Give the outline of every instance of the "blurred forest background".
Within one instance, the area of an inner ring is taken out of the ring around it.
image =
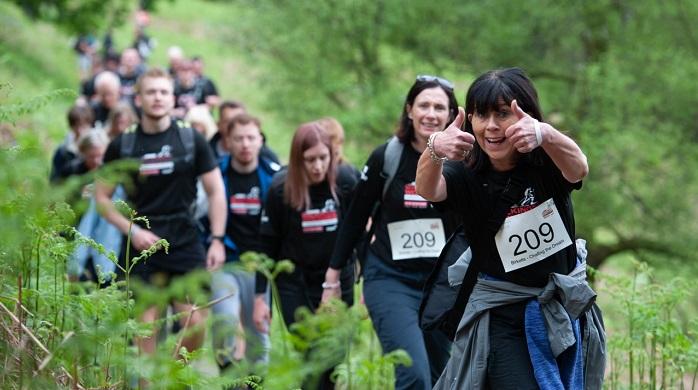
[[[271,146],[285,161],[292,132],[302,122],[329,115],[338,118],[346,130],[346,153],[353,165],[360,167],[372,149],[389,137],[396,126],[407,90],[417,74],[437,74],[454,82],[460,105],[473,78],[491,68],[517,66],[526,70],[538,88],[545,119],[577,140],[589,158],[590,172],[582,190],[574,193],[577,234],[588,241],[590,265],[599,269],[600,300],[611,325],[610,340],[618,332],[619,348],[632,358],[652,341],[636,327],[651,316],[676,327],[653,335],[655,341],[681,332],[682,353],[696,353],[695,365],[687,364],[679,375],[690,379],[674,383],[694,387],[698,361],[694,332],[698,302],[694,280],[698,273],[698,50],[698,2],[682,0],[521,1],[490,0],[481,2],[404,0],[250,0],[216,1],[146,0],[151,19],[146,31],[157,43],[148,64],[165,66],[168,46],[180,45],[187,56],[199,55],[205,60],[205,73],[217,83],[221,97],[243,101],[260,119]],[[9,165],[15,157],[3,157],[2,179],[3,239],[14,243],[0,249],[0,262],[10,265],[22,248],[16,228],[28,216],[10,212],[20,188],[41,189],[40,176],[48,177],[50,152],[67,132],[65,114],[79,85],[77,59],[71,45],[78,34],[92,34],[98,39],[111,28],[116,47],[121,50],[133,42],[135,1],[60,1],[21,0],[0,2],[0,128],[5,144],[36,151],[32,164]],[[649,370],[638,373],[639,362],[614,378],[626,388],[651,377]],[[2,299],[16,295],[17,280],[3,272]],[[657,360],[670,356],[668,347],[658,352]],[[653,307],[658,313],[639,312]]]

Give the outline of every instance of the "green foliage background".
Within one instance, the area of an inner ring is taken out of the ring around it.
[[[348,159],[359,167],[373,148],[389,136],[398,119],[405,94],[416,74],[438,74],[454,81],[460,105],[472,78],[494,67],[519,66],[527,70],[538,88],[546,119],[578,140],[589,159],[591,173],[575,197],[577,232],[589,241],[590,263],[623,279],[650,291],[666,285],[684,293],[670,313],[662,311],[656,297],[637,297],[636,289],[604,290],[604,277],[598,283],[612,331],[624,334],[618,347],[621,351],[637,351],[647,344],[646,335],[669,337],[673,330],[665,327],[669,319],[693,341],[696,335],[688,332],[696,311],[695,289],[672,282],[675,276],[695,277],[698,245],[698,109],[696,105],[698,70],[698,32],[692,21],[698,19],[698,3],[682,0],[664,2],[603,0],[583,2],[538,0],[525,2],[497,0],[470,3],[458,1],[340,0],[238,0],[230,1],[154,1],[150,34],[159,42],[150,63],[164,66],[166,47],[179,44],[188,55],[203,55],[207,72],[218,84],[222,97],[243,100],[262,120],[271,145],[285,159],[291,135],[299,123],[332,114],[345,125]],[[17,271],[48,267],[34,264],[34,255],[58,259],[62,250],[33,251],[40,228],[70,223],[71,210],[53,207],[69,190],[49,190],[45,183],[50,153],[67,131],[65,115],[78,84],[76,59],[71,46],[71,33],[89,31],[100,34],[113,26],[117,48],[125,48],[133,38],[133,24],[127,17],[135,4],[117,0],[105,2],[20,2],[25,12],[13,1],[0,3],[0,127],[11,132],[22,149],[2,151],[2,263],[3,300],[15,294]],[[619,315],[613,304],[630,301],[651,308],[636,318]],[[656,328],[628,331],[625,320],[638,324],[656,324]],[[655,271],[637,270],[637,259],[651,264]],[[45,282],[56,290],[52,267]],[[639,376],[636,366],[629,376]]]

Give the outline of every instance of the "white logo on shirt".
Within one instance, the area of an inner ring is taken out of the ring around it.
[[[144,176],[159,175],[168,175],[174,173],[174,162],[171,153],[171,145],[163,145],[160,152],[156,153],[147,153],[142,156],[141,160],[141,164],[139,168],[139,173]]]
[[[301,213],[301,219],[302,229],[304,233],[331,232],[336,230],[338,222],[338,218],[335,203],[333,199],[327,199],[325,205],[322,209],[311,209]]]
[[[233,194],[230,198],[230,207],[231,213],[241,215],[259,215],[261,208],[260,191],[259,187],[255,186],[251,188],[249,193],[239,193]]]
[[[369,169],[368,165],[364,166],[361,172],[360,178],[361,179],[359,180],[366,181],[368,180],[368,176],[367,176]]]

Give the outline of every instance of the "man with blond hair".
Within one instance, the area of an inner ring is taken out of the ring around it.
[[[218,269],[225,261],[225,252],[222,240],[225,233],[226,220],[224,187],[220,172],[205,139],[194,130],[180,122],[172,120],[170,115],[174,106],[173,81],[167,72],[157,67],[145,72],[136,83],[135,103],[142,111],[140,124],[118,136],[110,143],[104,158],[105,163],[120,159],[130,158],[137,159],[140,163],[133,187],[128,191],[127,199],[139,215],[147,217],[150,223],[150,228],[139,222],[130,227],[130,221],[118,212],[110,201],[113,186],[100,182],[96,190],[96,198],[106,219],[126,235],[131,234],[131,253],[138,253],[153,246],[159,239],[166,239],[170,245],[168,253],[160,250],[143,262],[136,264],[131,275],[156,288],[166,287],[172,280],[204,267],[212,271]],[[196,183],[197,177],[201,180],[209,201],[209,217],[212,243],[206,252],[200,241],[190,208],[196,194]],[[199,348],[205,338],[202,328],[206,315],[205,310],[198,310],[180,319],[186,333],[183,344],[189,351]],[[157,328],[151,336],[138,338],[135,342],[144,353],[152,354],[155,350]],[[155,322],[159,316],[159,308],[150,306],[139,318],[144,322]],[[176,312],[190,312],[195,304],[188,301],[172,302]],[[194,333],[188,328],[195,328]]]

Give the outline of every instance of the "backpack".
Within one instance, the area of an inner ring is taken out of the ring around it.
[[[381,200],[384,199],[389,187],[396,175],[404,146],[395,135],[388,142],[383,158],[381,177],[385,180],[383,187]]]
[[[371,240],[375,232],[376,220],[379,213],[381,203],[384,199],[390,185],[394,179],[398,169],[404,146],[395,135],[389,139],[383,156],[382,169],[380,176],[384,181],[382,191],[381,202],[376,202],[371,213],[372,224],[368,232],[362,238],[356,248],[356,256],[363,267]]]
[[[188,163],[193,162],[195,156],[195,152],[194,129],[183,121],[177,121],[176,123],[180,140],[184,146],[185,152],[184,162]],[[135,148],[136,134],[136,125],[133,125],[123,133],[121,140],[120,157],[132,157]]]
[[[476,267],[469,267],[472,261],[468,243],[461,224],[447,241],[432,271],[425,284],[419,311],[419,325],[422,330],[442,330],[450,339],[454,338],[459,323],[464,311],[468,299],[476,281],[477,276]]]

